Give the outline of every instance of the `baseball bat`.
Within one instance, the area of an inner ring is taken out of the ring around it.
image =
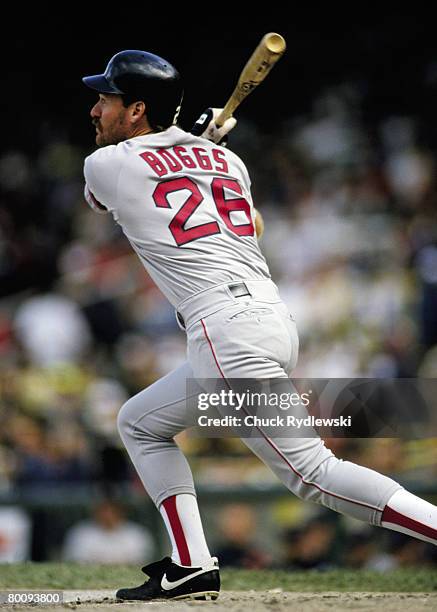
[[[224,123],[241,103],[266,77],[276,62],[278,61],[285,51],[286,45],[285,39],[279,34],[271,32],[266,34],[262,39],[251,56],[241,73],[237,84],[234,90],[216,121],[217,127],[221,127]]]

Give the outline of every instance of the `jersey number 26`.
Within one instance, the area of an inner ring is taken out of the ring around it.
[[[189,193],[187,199],[169,224],[169,228],[178,246],[180,246],[204,237],[221,233],[219,224],[215,221],[194,226],[189,228],[185,228],[187,221],[195,212],[204,199],[196,183],[188,177],[182,177],[159,183],[153,192],[153,199],[157,207],[166,208],[171,208],[168,199],[169,194],[186,189]],[[217,177],[212,180],[211,187],[212,197],[218,212],[228,229],[238,236],[253,236],[255,231],[250,212],[250,205],[244,197],[230,198],[225,198],[224,189],[228,188],[242,196],[242,190],[238,181],[228,178]],[[243,211],[247,217],[248,223],[236,225],[231,221],[231,213],[236,211]]]

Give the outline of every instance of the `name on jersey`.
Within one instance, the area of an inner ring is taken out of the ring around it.
[[[149,151],[145,152],[139,155],[150,167],[157,176],[160,177],[186,169],[196,169],[205,171],[212,170],[219,172],[228,173],[228,165],[226,160],[224,151],[220,149],[207,150],[201,147],[191,147],[188,149],[181,145],[177,145],[172,147],[159,149],[153,152]]]

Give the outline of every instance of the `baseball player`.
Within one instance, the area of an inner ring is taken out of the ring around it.
[[[85,197],[90,206],[98,213],[111,213],[156,284],[175,307],[179,323],[187,335],[187,362],[130,399],[120,410],[118,421],[120,435],[144,486],[163,517],[172,546],[172,555],[141,569],[150,578],[139,587],[119,589],[117,597],[123,600],[149,600],[157,598],[217,599],[220,584],[217,558],[212,557],[205,539],[189,464],[174,441],[174,436],[189,426],[188,416],[201,390],[201,385],[187,396],[186,379],[286,379],[297,363],[298,341],[295,322],[279,295],[257,241],[254,208],[247,169],[239,157],[218,144],[237,123],[231,118],[219,130],[215,126],[216,109],[203,114],[190,134],[175,125],[182,100],[182,82],[176,69],[166,60],[145,51],[129,50],[115,54],[103,74],[83,78],[84,83],[99,95],[91,111],[98,149],[84,161]],[[393,480],[367,468],[336,458],[320,438],[271,438],[259,427],[259,437],[242,440],[295,495],[364,521],[404,533],[437,544],[437,507],[409,493]]]

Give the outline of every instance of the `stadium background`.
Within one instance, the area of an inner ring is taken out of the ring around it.
[[[101,72],[109,57],[122,48],[144,48],[169,58],[183,73],[187,88],[179,124],[187,130],[207,105],[222,106],[251,50],[266,31],[280,31],[288,41],[288,52],[268,78],[237,113],[239,122],[229,146],[244,158],[252,177],[254,201],[267,219],[262,246],[285,301],[297,317],[301,346],[296,376],[329,377],[435,377],[437,373],[437,306],[436,153],[437,46],[432,25],[426,14],[328,15],[294,15],[293,22],[278,14],[272,20],[256,18],[245,28],[235,23],[211,23],[210,18],[163,23],[149,11],[142,26],[96,14],[96,23],[77,32],[67,17],[53,25],[41,19],[36,29],[21,28],[4,47],[2,76],[4,96],[0,177],[0,559],[6,560],[15,536],[23,546],[14,548],[16,559],[57,560],[65,554],[65,536],[71,526],[93,514],[96,503],[109,497],[122,500],[126,517],[148,527],[151,558],[168,547],[158,519],[120,445],[115,426],[116,413],[124,400],[184,360],[184,337],[176,325],[172,309],[150,281],[111,219],[93,214],[82,200],[82,161],[93,148],[93,130],[88,116],[94,95],[81,85],[80,76]],[[211,546],[230,561],[248,567],[373,567],[383,570],[398,566],[437,563],[430,546],[354,523],[293,499],[243,446],[232,440],[194,440],[182,435],[179,441],[191,459]],[[436,499],[436,440],[328,440],[338,455],[388,473],[429,499]]]

